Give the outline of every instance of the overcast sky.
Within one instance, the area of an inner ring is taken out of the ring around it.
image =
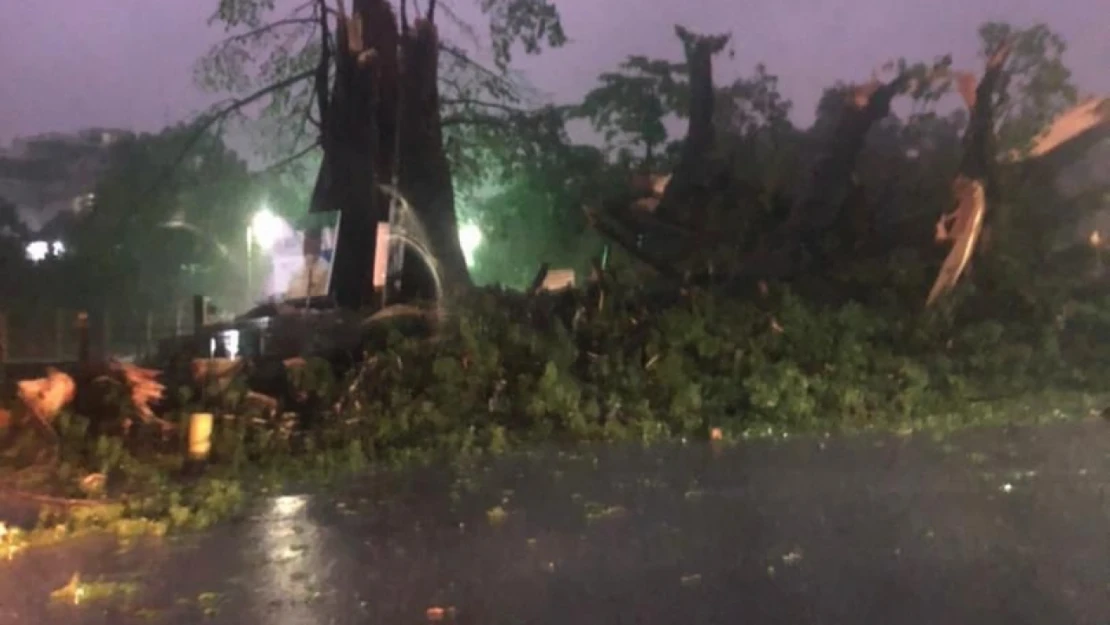
[[[1022,26],[1044,20],[1071,44],[1067,59],[1084,91],[1110,95],[1110,38],[1105,34],[1110,14],[1110,0],[675,0],[654,3],[643,0],[559,0],[566,31],[572,41],[563,49],[518,62],[535,84],[560,102],[576,99],[589,89],[598,73],[610,69],[631,53],[681,59],[681,48],[671,29],[678,22],[700,32],[731,31],[736,55],[733,60],[722,58],[717,73],[720,79],[738,75],[763,60],[781,79],[782,92],[795,101],[797,120],[808,123],[821,89],[838,79],[861,80],[884,61],[900,56],[925,60],[951,52],[958,67],[978,68],[976,27],[985,20],[1006,20]],[[194,62],[223,33],[205,24],[218,0],[38,0],[7,3],[0,15],[0,145],[19,135],[103,125],[151,131],[201,110],[213,97],[196,89],[191,81]]]

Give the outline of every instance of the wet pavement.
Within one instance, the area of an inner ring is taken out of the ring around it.
[[[246,520],[202,534],[122,549],[103,539],[29,553],[0,564],[0,625],[69,623],[388,624],[447,622],[476,624],[763,623],[1110,623],[1110,423],[1094,420],[1028,428],[973,430],[946,437],[860,437],[748,443],[720,450],[702,444],[651,448],[586,448],[514,456],[454,473],[432,470],[367,479],[339,493],[273,498]],[[48,599],[77,571],[84,581],[120,582],[135,592],[74,606]]]

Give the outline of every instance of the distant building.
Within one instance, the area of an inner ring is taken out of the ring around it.
[[[53,219],[66,212],[77,215],[91,208],[95,201],[94,191],[98,181],[110,164],[111,147],[120,139],[132,136],[130,131],[118,129],[92,128],[73,133],[47,133],[15,139],[8,147],[0,147],[0,196],[15,205],[20,220],[32,231],[38,231]]]

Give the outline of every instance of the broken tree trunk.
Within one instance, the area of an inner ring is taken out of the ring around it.
[[[442,147],[437,82],[437,41],[433,22],[434,2],[428,7],[428,19],[418,22],[415,36],[401,35],[393,8],[384,0],[354,0],[351,15],[347,17],[340,2],[337,20],[334,72],[330,92],[327,84],[329,48],[324,42],[316,86],[321,117],[323,160],[312,199],[312,211],[340,210],[341,218],[331,289],[339,305],[354,309],[374,300],[373,271],[377,224],[390,219],[389,201],[381,186],[396,183],[427,232],[431,250],[448,285],[468,286],[469,280],[458,239],[450,170]],[[318,12],[327,16],[326,4],[321,0]],[[325,22],[324,41],[328,36]]]
[[[943,264],[926,301],[926,306],[932,305],[941,296],[953,288],[967,267],[982,233],[986,214],[988,190],[992,185],[992,166],[994,158],[991,146],[993,134],[993,98],[1011,49],[1009,42],[1005,42],[989,57],[983,77],[974,92],[970,89],[973,79],[969,80],[966,74],[959,75],[960,90],[970,111],[969,123],[963,138],[963,154],[953,186],[956,209],[942,216],[936,227],[936,241],[942,243],[952,242],[953,247]]]
[[[712,56],[724,47],[728,37],[695,37],[679,27],[678,34],[685,44],[690,72],[691,105],[689,127],[679,164],[661,196],[594,215],[597,230],[664,274],[673,278],[682,272],[675,267],[709,245],[709,240],[720,239],[721,233],[706,232],[706,211],[718,190],[714,189],[709,159],[714,137],[713,108]],[[903,72],[885,85],[876,79],[847,91],[842,113],[833,128],[826,149],[813,168],[807,190],[793,203],[786,221],[765,236],[757,249],[743,256],[732,279],[792,278],[808,266],[801,251],[809,251],[811,257],[819,257],[820,237],[847,221],[846,231],[865,235],[867,228],[858,215],[846,215],[845,209],[861,191],[853,178],[857,161],[871,127],[889,114],[893,98],[910,87],[913,76]],[[669,251],[646,250],[638,244],[637,233],[655,234],[662,241],[679,240]],[[712,280],[710,269],[686,280],[698,283]]]
[[[815,163],[806,189],[792,206],[787,220],[764,240],[759,249],[745,257],[734,277],[738,279],[785,279],[800,274],[808,265],[804,252],[808,252],[811,259],[820,258],[820,237],[835,228],[846,215],[845,208],[859,191],[853,176],[868,133],[874,124],[888,116],[893,99],[910,85],[910,74],[902,73],[886,84],[873,79],[868,83],[848,89],[841,114],[830,135],[826,150]],[[848,219],[858,221],[858,216],[848,215]]]
[[[715,90],[712,78],[712,57],[723,49],[729,40],[729,35],[697,36],[677,25],[674,31],[683,43],[688,68],[691,97],[687,135],[683,143],[679,162],[672,174],[644,176],[631,195],[616,198],[600,211],[586,209],[588,219],[595,230],[665,277],[676,279],[682,274],[679,267],[699,245],[706,220],[707,210],[715,190],[711,189],[710,162],[715,135],[713,120]],[[638,197],[649,189],[648,197]]]
[[[395,102],[396,83],[396,53],[396,27],[390,7],[380,0],[355,0],[351,16],[347,16],[340,2],[336,28],[337,48],[334,55],[334,77],[328,94],[327,66],[330,61],[325,26],[324,45],[316,87],[321,117],[321,143],[324,155],[312,199],[312,211],[340,211],[340,224],[333,267],[332,291],[340,307],[358,309],[371,298],[367,285],[375,256],[375,224],[388,218],[387,206],[377,184],[390,179],[392,159],[383,147],[391,145],[394,124],[388,102]],[[326,27],[326,4],[322,1],[318,10]]]
[[[1012,162],[1027,161],[1035,161],[1039,164],[1056,164],[1065,163],[1084,153],[1095,144],[1110,136],[1110,98],[1089,98],[1059,116],[1035,138],[1029,151],[1025,153],[1010,153],[1005,160]]]
[[[424,19],[417,19],[411,31],[405,26],[402,44],[403,76],[402,143],[400,158],[399,186],[402,193],[415,209],[425,230],[427,241],[448,291],[456,291],[472,284],[459,242],[454,194],[449,162],[444,151],[438,87],[438,39],[436,26],[432,20],[435,4],[433,0]]]
[[[731,38],[727,35],[707,36],[696,36],[680,26],[675,26],[675,32],[683,43],[689,74],[690,101],[688,129],[681,149],[679,161],[672,175],[668,177],[655,212],[662,221],[684,225],[695,231],[700,231],[704,225],[713,190],[709,188],[709,165],[715,137],[713,122],[715,92],[712,74],[712,57],[722,50]]]

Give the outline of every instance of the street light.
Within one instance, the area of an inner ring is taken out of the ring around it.
[[[285,222],[267,207],[263,208],[254,214],[248,228],[248,238],[252,238],[264,251],[270,250],[281,236]]]
[[[467,223],[460,227],[458,232],[460,244],[467,266],[472,266],[474,263],[474,254],[476,250],[482,242],[483,236],[479,227],[475,224],[471,223]]]
[[[247,257],[247,291],[253,295],[253,249],[256,244],[265,252],[269,251],[281,236],[285,222],[264,205],[260,210],[253,215],[246,230]]]

